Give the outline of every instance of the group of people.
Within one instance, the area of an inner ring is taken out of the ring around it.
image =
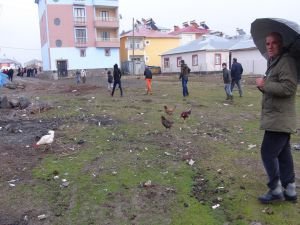
[[[113,74],[110,70],[105,69],[107,72],[107,85],[108,91],[112,92],[111,93],[111,96],[113,96],[115,92],[115,90],[118,84],[118,88],[120,89],[120,94],[121,98],[123,95],[123,91],[121,81],[122,73],[119,67],[118,68],[118,64],[114,64],[113,70]]]
[[[268,66],[265,77],[257,79],[257,88],[263,94],[260,127],[265,131],[261,147],[261,157],[268,177],[268,181],[267,185],[269,189],[267,193],[257,197],[261,203],[270,203],[281,200],[292,201],[297,201],[294,165],[291,150],[290,139],[290,135],[296,131],[296,117],[295,100],[297,88],[297,69],[295,61],[284,49],[282,36],[278,33],[270,33],[266,38],[266,47],[268,55]],[[238,63],[236,58],[233,58],[233,62],[230,70],[227,69],[227,64],[223,62],[223,77],[227,99],[232,99],[232,90],[236,84],[238,88],[240,97],[244,96],[241,86],[241,78],[243,71],[242,65]],[[113,69],[113,76],[110,71],[107,72],[108,80],[108,87],[111,92],[111,96],[113,96],[117,85],[119,86],[121,97],[123,93],[121,82],[121,72],[116,63]],[[189,96],[189,92],[187,86],[190,69],[182,59],[181,62],[181,69],[179,78],[182,82],[183,97]],[[146,94],[152,94],[152,89],[151,85],[152,77],[152,71],[146,66],[144,73],[147,90]]]
[[[298,82],[297,77],[297,66],[294,58],[290,56],[283,45],[283,39],[280,33],[273,32],[266,36],[265,43],[268,56],[268,67],[265,76],[257,79],[257,88],[263,94],[260,127],[264,132],[263,140],[261,146],[261,157],[268,179],[267,185],[269,189],[266,193],[257,198],[262,203],[271,203],[284,200],[294,202],[297,200],[294,165],[291,150],[290,139],[290,135],[296,131],[296,115],[295,100]],[[226,62],[222,64],[223,72],[223,80],[225,85],[226,99],[231,101],[233,98],[232,91],[236,84],[241,98],[243,95],[241,84],[241,77],[243,73],[243,67],[234,57],[231,67],[228,71]],[[181,67],[180,78],[182,81],[183,97],[190,95],[189,94],[187,86],[189,70],[183,59],[181,61]]]
[[[243,68],[241,64],[242,63],[237,62],[237,58],[233,58],[233,61],[230,72],[227,67],[227,65],[225,62],[223,64],[222,62],[223,74],[224,87],[226,95],[226,100],[233,100],[233,94],[232,92],[235,86],[236,85],[237,85],[239,93],[239,96],[242,97],[243,95],[243,93],[241,85],[241,79],[243,72]]]
[[[76,70],[75,74],[76,78],[76,83],[79,84],[82,82],[84,85],[86,82],[86,75],[87,77],[86,70],[84,69],[80,70],[82,71]]]

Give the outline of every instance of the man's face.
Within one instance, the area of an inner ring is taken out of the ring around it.
[[[278,56],[281,52],[282,48],[282,44],[280,40],[280,38],[275,35],[271,35],[266,37],[266,47],[268,55],[270,58]]]

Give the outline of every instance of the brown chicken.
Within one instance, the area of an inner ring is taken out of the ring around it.
[[[167,119],[163,116],[161,116],[161,122],[163,126],[167,129],[170,129],[172,127],[173,123],[174,122]]]
[[[187,118],[191,115],[191,113],[192,109],[188,109],[190,110],[184,111],[182,112],[180,116],[181,117],[185,120]]]
[[[166,114],[168,115],[172,115],[175,109],[176,109],[176,105],[172,108],[170,108],[165,105],[164,108]]]

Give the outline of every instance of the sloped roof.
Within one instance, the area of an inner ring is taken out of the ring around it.
[[[240,50],[249,49],[253,49],[257,48],[255,44],[254,43],[252,38],[246,38],[248,39],[243,39],[238,42],[232,46],[231,45],[230,50]]]
[[[3,64],[5,63],[10,64],[17,64],[21,65],[21,63],[15,60],[10,59],[6,58],[0,58],[0,63]]]
[[[165,32],[163,32],[155,30],[148,29],[144,27],[139,27],[139,28],[134,30],[134,36],[137,37],[141,37],[158,38],[179,38],[178,36],[172,35]],[[133,32],[131,29],[131,31],[121,34],[121,37],[131,37],[133,36]]]
[[[201,34],[205,34],[209,33],[209,30],[201,28],[199,28],[192,26],[187,26],[189,27],[178,28],[180,29],[171,32],[168,34],[174,35],[178,35],[184,33],[188,33]]]
[[[169,55],[173,54],[190,52],[201,51],[222,50],[229,50],[230,47],[235,44],[238,40],[233,39],[229,39],[217,36],[211,35],[205,35],[200,38],[188,43],[188,44],[172,49],[161,54],[162,55]]]

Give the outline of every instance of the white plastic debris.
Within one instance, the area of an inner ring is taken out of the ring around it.
[[[28,148],[31,146],[27,145],[24,147]]]
[[[215,204],[217,205],[213,205],[212,208],[212,209],[216,209],[216,208],[220,207],[220,204]]]
[[[144,182],[144,187],[148,187],[152,185],[152,181],[151,180],[147,180],[149,181]]]
[[[38,217],[39,220],[43,220],[47,218],[48,217],[44,214],[40,215]]]
[[[115,171],[113,171],[112,174],[115,175],[118,173]]]
[[[55,180],[60,178],[59,177],[59,175],[58,177],[57,175],[53,177]]]
[[[194,166],[192,165],[196,162],[194,160],[190,159],[188,162],[189,165],[192,166]]]
[[[252,149],[256,147],[256,144],[249,144],[248,146],[248,150]]]

